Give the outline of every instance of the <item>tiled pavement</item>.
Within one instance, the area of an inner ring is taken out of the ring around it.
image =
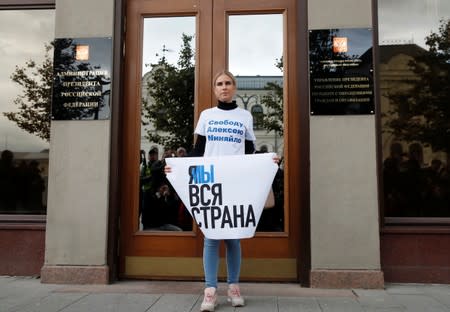
[[[65,285],[43,284],[37,278],[0,276],[0,312],[103,312],[179,312],[198,311],[202,298],[202,282],[135,281],[122,281],[109,285]],[[219,286],[220,303],[216,310],[218,312],[236,311],[241,312],[332,312],[374,311],[378,312],[403,311],[431,312],[438,311],[450,312],[450,285],[398,284],[387,284],[384,290],[343,289],[339,290],[302,288],[298,284],[270,283],[241,283],[241,291],[246,297],[246,306],[241,308],[232,308],[225,300],[225,283]]]

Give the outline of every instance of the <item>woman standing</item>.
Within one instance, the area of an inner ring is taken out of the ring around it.
[[[233,98],[236,92],[236,79],[229,71],[220,71],[213,80],[213,89],[218,102],[217,106],[203,111],[200,116],[195,131],[197,136],[193,151],[189,156],[218,156],[251,154],[255,152],[254,140],[256,140],[253,130],[253,117],[248,111],[238,107]],[[217,295],[220,240],[204,238],[203,260],[205,281],[204,299],[199,310],[213,312],[217,304]],[[239,282],[241,263],[241,248],[239,239],[225,239],[226,251],[228,293],[228,300],[233,307],[244,306],[245,302],[240,293]],[[166,165],[165,172],[171,172],[171,168]],[[276,156],[273,161],[279,161]]]
[[[238,107],[233,98],[236,92],[236,79],[229,71],[222,71],[217,74],[213,81],[213,89],[218,102],[218,106],[202,111],[195,132],[197,137],[193,152],[194,156],[216,156],[231,155],[252,154],[255,150],[254,143],[256,139],[253,130],[253,121],[252,116],[248,111]],[[206,287],[204,293],[204,297],[201,307],[201,311],[213,311],[217,303],[217,290],[219,259],[219,250],[220,240],[216,240],[205,238],[204,243],[203,258]],[[245,305],[244,298],[240,295],[239,281],[241,262],[241,248],[239,239],[224,239],[226,247],[227,279],[228,287],[228,299],[234,307]],[[224,137],[233,138],[227,141],[220,140]],[[226,132],[216,132],[217,129],[226,129]]]

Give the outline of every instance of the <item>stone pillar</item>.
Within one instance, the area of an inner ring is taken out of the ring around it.
[[[310,283],[311,287],[328,288],[383,288],[384,280],[380,265],[379,221],[378,201],[375,115],[346,115],[344,116],[310,116],[311,208],[311,262]],[[372,28],[372,5],[370,0],[316,0],[308,2],[308,29],[355,28]]]
[[[51,128],[48,203],[46,235],[45,261],[41,273],[41,282],[46,283],[108,283],[109,270],[107,264],[108,196],[110,144],[110,120],[69,120],[67,121],[52,121]],[[55,38],[112,37],[114,21],[114,0],[56,0]]]

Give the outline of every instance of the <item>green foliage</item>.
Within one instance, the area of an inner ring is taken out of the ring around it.
[[[109,110],[109,101],[111,78],[107,75],[92,74],[67,78],[55,73],[74,72],[89,72],[101,69],[101,65],[95,65],[91,61],[81,61],[76,59],[76,45],[73,39],[63,39],[59,38],[53,42],[54,48],[54,63],[52,111],[52,117],[58,120],[69,120],[98,119],[101,110]],[[75,107],[77,108],[66,107],[63,103],[72,101],[62,94],[69,89],[63,84],[67,82],[75,83],[92,82],[99,84],[87,86],[83,85],[70,87],[70,91],[75,92],[92,92],[94,93],[101,92],[101,96],[89,97],[91,96],[78,96],[73,100],[83,102],[95,101],[98,105],[95,107]]]
[[[149,141],[165,146],[167,148],[176,148],[181,146],[188,149],[192,147],[193,143],[194,94],[195,74],[195,67],[192,62],[194,54],[190,44],[193,37],[183,34],[182,39],[183,42],[178,61],[178,67],[167,63],[164,56],[159,60],[157,64],[152,64],[151,76],[147,84],[148,89],[149,101],[143,100],[141,113],[144,118],[142,119],[148,121],[143,125],[150,124],[155,128],[147,130],[146,137]]]
[[[433,151],[450,152],[450,20],[442,20],[438,33],[432,33],[426,37],[426,43],[430,50],[418,56],[408,64],[418,78],[410,82],[411,89],[404,91],[397,91],[388,95],[393,107],[389,114],[399,117],[387,121],[386,125],[397,139],[404,140],[410,142],[417,141],[427,146],[431,146]]]
[[[12,81],[23,87],[23,93],[14,99],[14,104],[19,107],[17,112],[7,112],[3,113],[8,119],[16,123],[20,128],[45,140],[49,141],[50,137],[51,95],[51,90],[53,75],[53,65],[48,52],[52,49],[52,45],[45,45],[45,58],[41,65],[32,60],[27,61],[24,66],[16,66],[15,70],[11,76]]]
[[[260,126],[268,131],[266,132],[275,131],[278,135],[283,136],[284,127],[283,126],[283,87],[277,83],[273,82],[268,82],[264,89],[268,91],[261,99],[261,104],[265,106],[267,111],[264,115],[261,122]],[[281,58],[276,60],[276,67],[283,71],[283,59]]]
[[[261,126],[268,131],[273,131],[277,132],[281,136],[283,136],[283,87],[273,82],[268,82],[265,88],[269,92],[263,96],[260,102],[265,106],[267,111],[264,115],[262,121]]]

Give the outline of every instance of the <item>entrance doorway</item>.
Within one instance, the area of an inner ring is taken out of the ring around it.
[[[189,150],[192,144],[194,125],[201,111],[217,104],[212,91],[212,79],[216,72],[227,68],[236,75],[238,83],[237,104],[253,113],[258,151],[276,151],[283,159],[274,187],[277,205],[264,212],[254,238],[242,240],[242,256],[241,280],[246,281],[299,281],[301,238],[301,210],[305,201],[301,199],[301,168],[299,160],[301,140],[300,129],[301,103],[298,90],[297,9],[295,0],[276,0],[268,2],[257,0],[174,1],[156,0],[152,1],[128,0],[126,9],[125,64],[123,114],[123,153],[121,159],[120,248],[120,278],[198,280],[203,278],[202,258],[203,236],[170,189],[170,185],[163,187],[164,183],[155,182],[158,175],[157,166],[163,157],[175,157],[179,146]],[[163,214],[155,211],[160,205],[166,205]],[[225,265],[221,265],[221,278],[226,276]],[[168,200],[157,201],[167,195]]]

